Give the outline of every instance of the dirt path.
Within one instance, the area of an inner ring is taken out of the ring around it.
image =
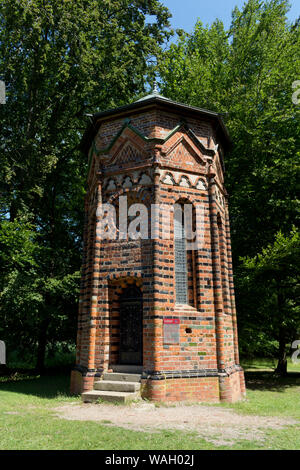
[[[107,404],[80,404],[76,403],[67,404],[54,409],[58,417],[69,420],[98,421],[110,425],[117,426],[132,430],[155,432],[164,429],[181,430],[187,432],[196,432],[201,437],[215,445],[234,445],[237,440],[264,441],[264,430],[271,429],[281,429],[285,426],[299,424],[299,422],[290,418],[257,416],[253,415],[240,415],[232,410],[212,406],[198,405],[192,405],[188,406],[180,404],[168,407],[156,407],[152,404],[146,403],[134,403],[129,406],[119,406]]]

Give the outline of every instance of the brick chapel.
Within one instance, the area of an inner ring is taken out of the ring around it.
[[[224,158],[231,144],[228,133],[221,117],[218,113],[171,101],[155,92],[131,104],[93,115],[81,143],[81,148],[88,158],[89,164],[85,210],[84,251],[79,309],[76,364],[71,375],[71,392],[82,393],[83,401],[95,401],[99,398],[122,401],[138,396],[157,401],[236,401],[245,395],[244,373],[239,363],[238,339],[231,254],[231,247],[227,193],[224,184]],[[104,204],[114,205],[118,216],[120,196],[126,196],[128,205],[139,203],[150,209],[153,204],[171,208],[176,205],[191,205],[193,211],[197,206],[203,212],[202,223],[193,226],[202,241],[195,249],[188,249],[185,238],[176,238],[176,232],[184,230],[184,221],[175,218],[174,211],[170,211],[170,236],[165,238],[161,236],[167,222],[163,211],[158,219],[154,237],[131,239],[116,226],[116,239],[103,239],[96,230],[101,218],[98,210]]]

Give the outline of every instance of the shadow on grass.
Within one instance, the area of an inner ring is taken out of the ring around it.
[[[300,372],[289,372],[286,377],[280,377],[271,371],[246,371],[245,374],[246,384],[246,388],[252,390],[270,391],[279,392],[283,392],[293,387],[300,387]]]
[[[35,375],[33,371],[24,372],[26,371],[15,372],[11,375],[6,377],[0,377],[0,391],[4,391],[35,396],[48,399],[55,398],[59,396],[70,396],[70,369],[66,370],[48,370],[43,376]],[[283,392],[294,387],[300,387],[300,372],[289,372],[287,376],[283,378],[276,376],[272,371],[246,371],[245,374],[247,389],[252,390]]]
[[[35,375],[33,371],[26,373],[17,372],[7,377],[0,377],[0,391],[5,391],[15,393],[35,396],[48,399],[55,398],[62,395],[65,396],[70,396],[70,371],[52,373],[55,371],[47,371],[43,376]]]

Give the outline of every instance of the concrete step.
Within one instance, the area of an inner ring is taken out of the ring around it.
[[[103,380],[113,381],[117,381],[134,382],[140,382],[141,380],[141,374],[121,373],[109,372],[105,372],[103,375]]]
[[[127,373],[142,374],[143,370],[143,366],[133,365],[121,365],[115,364],[117,365],[111,365],[109,368],[113,370],[113,372],[120,373]]]
[[[139,390],[141,384],[138,382],[117,381],[115,380],[102,380],[94,383],[94,389],[97,390],[109,391],[126,392],[135,392]]]
[[[94,403],[98,401],[105,401],[117,403],[124,403],[122,404],[128,403],[133,400],[141,399],[139,392],[127,392],[107,391],[93,390],[91,391],[85,392],[81,394],[82,400],[85,403]]]

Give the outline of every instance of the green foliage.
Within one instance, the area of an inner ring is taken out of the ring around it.
[[[169,37],[168,10],[156,0],[64,0],[0,0],[0,78],[6,82],[7,102],[0,109],[0,152],[1,156],[0,179],[0,217],[2,221],[0,239],[0,258],[3,263],[0,272],[1,303],[0,316],[0,337],[8,343],[8,354],[16,348],[37,355],[38,366],[43,367],[46,346],[52,346],[58,341],[74,342],[76,330],[77,302],[81,256],[82,230],[86,169],[87,163],[77,148],[88,120],[83,115],[127,103],[136,95],[144,91],[145,77],[153,75],[150,58],[160,54],[160,45]],[[156,15],[156,23],[150,25],[146,23],[146,14]]]
[[[275,338],[279,345],[282,341],[282,356],[285,357],[285,346],[298,339],[300,332],[300,309],[299,305],[300,283],[300,233],[294,228],[288,236],[284,236],[281,231],[277,233],[273,244],[269,244],[262,252],[251,258],[247,257],[241,259],[242,263],[239,273],[238,285],[241,297],[241,311],[243,315],[243,320],[241,333],[248,345],[246,352],[251,352],[251,348],[257,348],[259,341],[251,336],[265,339],[267,345],[271,338]],[[263,354],[263,343],[260,350]],[[252,306],[251,312],[248,305]]]
[[[43,263],[48,254],[37,242],[39,235],[32,231],[28,225],[18,221],[10,222],[6,220],[1,222],[0,239],[1,266],[0,273],[0,315],[1,319],[0,336],[5,339],[8,351],[8,364],[10,358],[17,350],[25,357],[31,356],[31,361],[37,352],[37,344],[41,327],[47,320],[47,340],[48,346],[53,348],[58,341],[65,339],[72,340],[75,336],[79,272],[54,277],[47,276],[47,272],[43,271]]]
[[[162,93],[170,98],[197,106],[214,110],[223,114],[233,142],[233,148],[226,158],[226,184],[230,196],[233,254],[239,322],[241,329],[241,344],[257,352],[262,352],[263,342],[272,355],[279,337],[272,330],[275,296],[273,283],[265,278],[266,272],[250,286],[246,266],[238,257],[250,257],[255,266],[262,256],[275,276],[276,269],[285,280],[297,267],[296,244],[286,237],[299,219],[299,172],[300,110],[292,101],[292,83],[299,78],[300,62],[300,46],[299,21],[292,25],[288,23],[286,16],[289,6],[287,0],[248,0],[241,10],[234,8],[230,30],[225,31],[222,21],[217,20],[209,27],[204,27],[199,20],[191,35],[180,32],[177,43],[171,46],[160,63],[160,71],[162,79]],[[285,299],[280,314],[289,318],[295,314],[296,294],[292,288]],[[258,332],[257,318],[263,307],[268,316],[264,315],[265,328]],[[292,252],[289,256],[283,240],[289,245]],[[243,284],[248,284],[246,296]],[[296,328],[297,320],[295,316],[295,321],[291,328]],[[281,229],[282,235],[276,235]],[[281,266],[280,253],[283,258]]]
[[[26,270],[33,267],[35,264],[34,253],[38,246],[35,242],[36,234],[32,231],[32,227],[27,223],[19,221],[10,222],[4,219],[0,224],[0,271],[1,275],[0,279],[2,282],[4,274],[14,270]]]

